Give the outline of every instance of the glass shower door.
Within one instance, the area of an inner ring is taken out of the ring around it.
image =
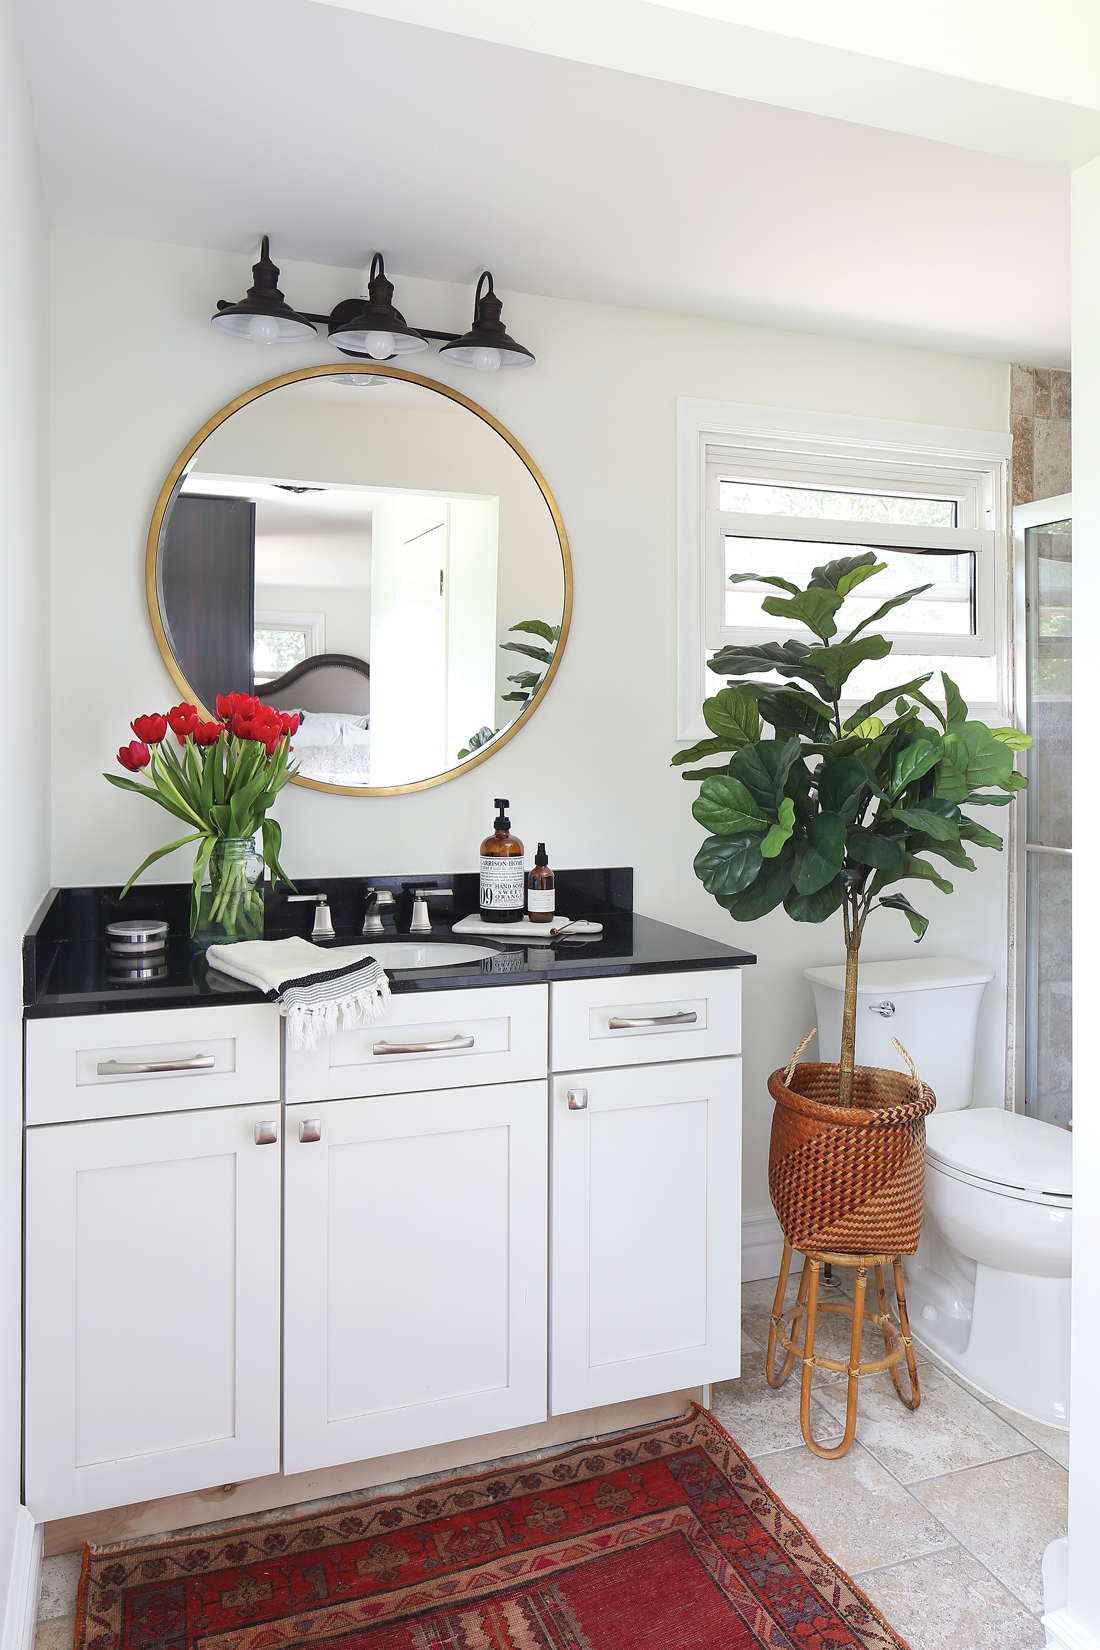
[[[1070,741],[1072,704],[1071,694],[1072,590],[1071,521],[1066,519],[1026,527],[1023,534],[1026,653],[1026,726],[1035,743],[1027,755],[1025,870],[1025,1105],[1027,1114],[1064,1127],[1072,1120],[1071,994],[1071,878],[1072,874]]]

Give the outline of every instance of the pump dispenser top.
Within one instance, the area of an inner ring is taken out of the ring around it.
[[[520,921],[524,914],[523,843],[510,833],[510,821],[505,812],[509,805],[508,798],[495,798],[498,813],[494,826],[494,834],[482,842],[480,852],[480,890],[479,903],[482,920],[496,924]]]

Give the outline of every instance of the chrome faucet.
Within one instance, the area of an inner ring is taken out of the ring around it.
[[[431,926],[428,913],[427,900],[432,897],[452,897],[454,891],[450,888],[433,888],[414,889],[414,902],[410,933],[431,933]]]
[[[384,932],[382,910],[393,908],[395,904],[394,894],[386,889],[378,890],[372,887],[367,889],[368,905],[363,924],[362,933],[366,935],[376,935]]]
[[[287,902],[315,902],[317,907],[311,936],[315,940],[335,938],[327,894],[319,893],[317,894],[287,894]]]

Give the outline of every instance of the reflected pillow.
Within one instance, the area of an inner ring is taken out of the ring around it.
[[[338,727],[342,724],[350,724],[360,728],[365,728],[368,724],[368,718],[364,715],[354,715],[348,712],[298,711],[299,716],[312,723],[324,722]]]
[[[368,730],[355,721],[349,720],[344,722],[342,729],[341,742],[344,746],[370,746],[371,735]]]
[[[312,715],[302,721],[296,734],[291,736],[291,745],[296,749],[334,745],[338,742],[340,730],[338,724],[325,721]]]

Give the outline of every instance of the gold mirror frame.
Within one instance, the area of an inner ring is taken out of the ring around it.
[[[573,593],[572,567],[566,532],[557,504],[537,466],[514,436],[487,411],[457,391],[427,377],[371,361],[370,374],[388,376],[424,387],[459,404],[482,420],[511,447],[533,477],[549,509],[558,538],[564,570],[564,602],[560,634],[550,664],[536,692],[513,723],[486,750],[437,775],[406,784],[383,787],[342,786],[296,775],[292,783],[314,790],[348,796],[379,796],[400,794],[434,787],[464,774],[496,754],[531,717],[544,698],[562,659],[570,625]],[[175,684],[188,701],[196,703],[206,719],[213,719],[213,712],[202,704],[178,667],[164,630],[157,595],[157,558],[165,516],[189,462],[209,435],[239,409],[280,387],[311,378],[348,373],[347,363],[306,368],[266,381],[228,403],[199,430],[175,461],[160,491],[148,533],[145,566],[146,594],[153,631],[163,660]]]

